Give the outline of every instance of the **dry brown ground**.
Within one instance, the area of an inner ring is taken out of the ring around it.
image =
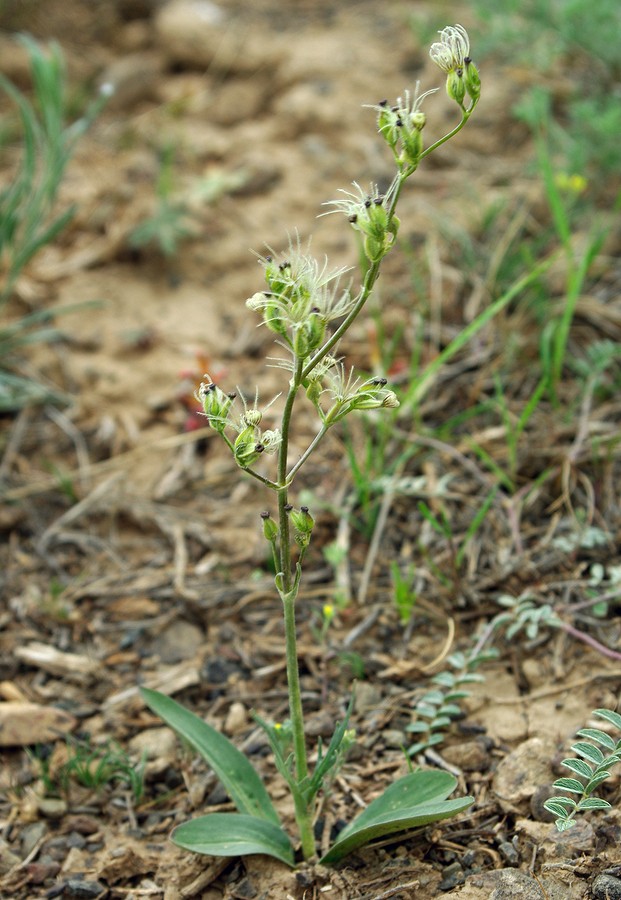
[[[72,396],[66,408],[28,410],[0,422],[4,497],[0,623],[0,698],[37,707],[2,749],[0,895],[5,898],[81,897],[132,898],[385,898],[590,897],[595,875],[621,868],[618,813],[594,816],[560,838],[542,812],[540,791],[561,773],[552,767],[593,708],[617,705],[620,665],[562,633],[504,647],[439,753],[477,803],[458,819],[356,854],[338,870],[304,869],[294,874],[265,858],[216,861],[190,856],[167,842],[172,825],[209,808],[230,808],[206,768],[182,752],[136,694],[140,683],[166,690],[217,725],[251,753],[285,816],[292,814],[249,713],[278,719],[287,713],[281,625],[257,518],[266,501],[254,483],[243,480],[209,430],[189,430],[185,402],[206,368],[222,382],[269,397],[277,376],[263,362],[271,343],[244,307],[244,299],[262,286],[252,248],[282,247],[294,228],[335,263],[355,262],[350,235],[338,217],[314,218],[336,189],[391,173],[366,104],[397,95],[419,77],[426,88],[440,82],[408,26],[410,3],[225,2],[218,52],[185,60],[168,27],[158,34],[149,2],[82,3],[65,1],[6,8],[2,70],[24,85],[24,59],[5,44],[9,32],[26,24],[36,36],[61,40],[75,85],[110,76],[120,83],[116,96],[79,147],[63,188],[63,201],[77,203],[76,219],[57,244],[41,253],[19,282],[15,310],[95,301],[94,305],[59,319],[65,340],[33,352],[28,365]],[[448,505],[455,535],[462,534],[493,482],[467,448],[470,437],[504,464],[506,449],[499,428],[483,427],[454,448],[433,446],[423,435],[488,389],[502,346],[521,323],[508,317],[490,344],[486,335],[445,372],[420,409],[419,449],[402,474],[426,479],[427,489],[387,500],[380,547],[363,604],[356,601],[370,539],[335,513],[353,496],[348,464],[339,437],[330,440],[302,481],[315,495],[320,525],[300,604],[302,681],[311,734],[325,736],[344,709],[356,661],[365,665],[353,720],[360,742],[320,813],[324,836],[406,768],[400,746],[416,700],[451,647],[467,647],[474,630],[495,612],[497,594],[531,588],[555,597],[583,586],[592,562],[619,563],[618,464],[615,451],[594,465],[579,429],[616,431],[621,413],[617,401],[568,421],[538,413],[520,454],[520,484],[527,487],[548,466],[552,473],[529,506],[496,501],[456,574],[449,545],[424,526],[416,504],[441,477],[450,476]],[[400,210],[409,257],[397,250],[379,287],[387,332],[404,329],[394,365],[397,374],[417,329],[417,303],[432,308],[424,353],[427,358],[487,302],[485,283],[461,272],[447,229],[473,228],[482,208],[503,197],[513,210],[524,203],[535,224],[541,212],[540,188],[528,171],[530,139],[507,113],[514,91],[531,73],[506,71],[499,63],[484,70],[484,99],[468,129],[417,173]],[[144,798],[136,803],[123,784],[47,797],[25,747],[39,741],[54,773],[67,748],[54,729],[67,729],[97,745],[111,738],[137,758],[144,741],[150,755]],[[195,234],[171,257],[130,247],[130,232],[153,211],[159,152],[174,146],[175,198],[188,205]],[[321,644],[315,636],[322,606],[335,592],[334,574],[322,559],[321,547],[338,536],[348,550],[352,599]],[[571,524],[572,508],[592,504],[593,520],[612,535],[606,548],[555,551],[553,538]],[[392,603],[388,561],[417,565],[420,598],[409,628],[402,627]],[[581,327],[618,337],[618,305],[585,298]],[[370,370],[376,360],[373,325],[359,324],[347,347],[351,359]],[[444,131],[455,115],[441,91],[427,106],[431,133]],[[618,607],[604,623],[583,626],[610,647],[619,646]],[[415,295],[410,266],[429,272],[430,297]],[[301,447],[313,424],[301,418],[295,440]],[[434,20],[433,4],[415,9]],[[615,780],[606,795],[619,796]]]

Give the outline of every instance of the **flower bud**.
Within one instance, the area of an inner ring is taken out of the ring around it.
[[[255,427],[259,425],[262,419],[262,412],[256,408],[251,408],[245,410],[241,417],[241,421],[244,426]]]
[[[466,59],[465,64],[465,77],[464,75],[466,89],[470,98],[474,101],[478,100],[480,96],[481,86],[481,80],[477,68],[470,59]]]
[[[417,129],[405,131],[402,138],[403,148],[400,159],[409,166],[418,166],[423,149],[423,141],[421,132]]]
[[[277,540],[279,531],[278,526],[274,519],[271,517],[269,512],[265,511],[260,514],[263,521],[263,530],[264,536],[268,542],[273,543]]]
[[[235,393],[226,394],[214,383],[210,381],[204,381],[200,385],[195,395],[209,421],[209,425],[221,434],[223,433],[227,425],[228,413],[231,405],[236,396]]]
[[[446,86],[447,95],[461,106],[464,100],[466,91],[466,85],[464,81],[463,72],[461,69],[450,71],[447,77]]]
[[[290,516],[291,522],[296,531],[304,535],[310,535],[315,524],[314,519],[310,513],[308,507],[302,506],[299,510],[291,509]]]
[[[294,352],[300,358],[305,358],[321,345],[325,334],[326,323],[322,317],[315,313],[311,313],[296,331],[294,341]]]
[[[261,454],[265,449],[262,443],[258,441],[254,427],[248,426],[238,435],[234,443],[234,456],[236,461],[241,467],[246,468],[256,461]]]

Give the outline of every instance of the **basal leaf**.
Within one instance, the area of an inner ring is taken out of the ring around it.
[[[417,771],[403,777],[388,787],[386,791],[369,805],[354,821],[343,830],[329,851],[320,861],[326,864],[336,863],[347,855],[375,838],[428,824],[451,816],[466,809],[473,801],[472,797],[445,800],[457,785],[457,780],[449,773],[438,771]]]
[[[240,856],[252,854],[264,854],[275,858],[290,866],[295,866],[294,851],[289,838],[282,828],[258,817],[232,813],[215,813],[190,820],[174,829],[171,836],[174,843],[183,848],[198,853],[214,856]]]
[[[197,751],[207,761],[223,784],[235,805],[241,814],[265,820],[279,827],[280,819],[258,774],[246,757],[237,749],[233,743],[197,716],[166,695],[150,689],[142,688],[141,693],[146,704]]]

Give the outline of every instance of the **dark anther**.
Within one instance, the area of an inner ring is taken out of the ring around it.
[[[371,204],[371,200],[368,198],[367,198],[364,203],[365,208],[370,208]]]
[[[357,214],[353,214],[348,217],[348,221],[352,224],[354,224],[357,222],[357,218],[358,218]]]
[[[284,508],[285,510],[285,512],[289,513],[293,508],[294,507],[290,504],[286,504]]]
[[[265,449],[264,445],[260,443],[256,443],[254,447],[254,451],[258,453],[262,453]]]
[[[309,507],[307,506],[301,506],[300,509],[301,512],[305,514],[308,514],[309,510]]]
[[[385,386],[387,383],[387,379],[383,377],[379,377],[372,379],[371,383],[376,386]]]
[[[378,106],[382,107],[386,107],[388,103],[388,99],[384,99],[378,102]]]
[[[398,118],[395,123],[397,127],[401,127],[403,126],[403,122],[401,118]]]
[[[260,517],[264,520],[266,520],[270,518],[270,514],[269,511],[263,511],[260,513]]]

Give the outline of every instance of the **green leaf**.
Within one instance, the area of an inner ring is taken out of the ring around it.
[[[589,764],[583,760],[571,758],[569,758],[562,761],[563,766],[573,771],[577,774],[587,779],[591,778],[593,774],[593,770]]]
[[[605,708],[599,708],[594,711],[594,715],[607,721],[621,731],[621,714],[617,713]]]
[[[570,778],[559,778],[554,783],[554,788],[568,791],[572,793],[583,794],[585,789],[584,784],[576,779]]]
[[[596,747],[586,742],[578,742],[570,747],[576,754],[589,760],[598,766],[603,762],[605,758],[602,752]]]
[[[577,732],[578,736],[587,738],[607,748],[606,749],[614,751],[616,747],[616,743],[611,736],[598,729],[589,728],[585,728]]]
[[[456,788],[457,780],[447,772],[419,770],[399,779],[388,787],[384,793],[373,801],[361,814],[340,833],[336,841],[320,862],[325,864],[338,862],[351,852],[378,837],[428,824],[451,816],[462,811],[472,804],[474,798],[468,797],[446,800],[447,796]]]
[[[171,838],[176,845],[194,852],[214,856],[239,856],[253,854],[261,854],[273,857],[290,866],[295,864],[293,847],[287,835],[282,828],[271,823],[253,816],[231,813],[215,813],[190,820],[174,829]]]
[[[611,808],[611,804],[607,801],[603,799],[595,797],[591,797],[585,799],[579,803],[578,810],[595,809],[607,809]]]
[[[543,807],[555,815],[562,818],[568,816],[569,810],[566,805],[561,802],[561,798],[552,798],[544,802]],[[575,802],[572,808],[576,808]]]
[[[240,813],[267,821],[279,826],[280,819],[258,774],[246,757],[237,749],[233,743],[201,719],[169,697],[159,692],[141,687],[141,694],[146,704],[178,734],[191,744],[194,749],[207,761],[223,784]]]

